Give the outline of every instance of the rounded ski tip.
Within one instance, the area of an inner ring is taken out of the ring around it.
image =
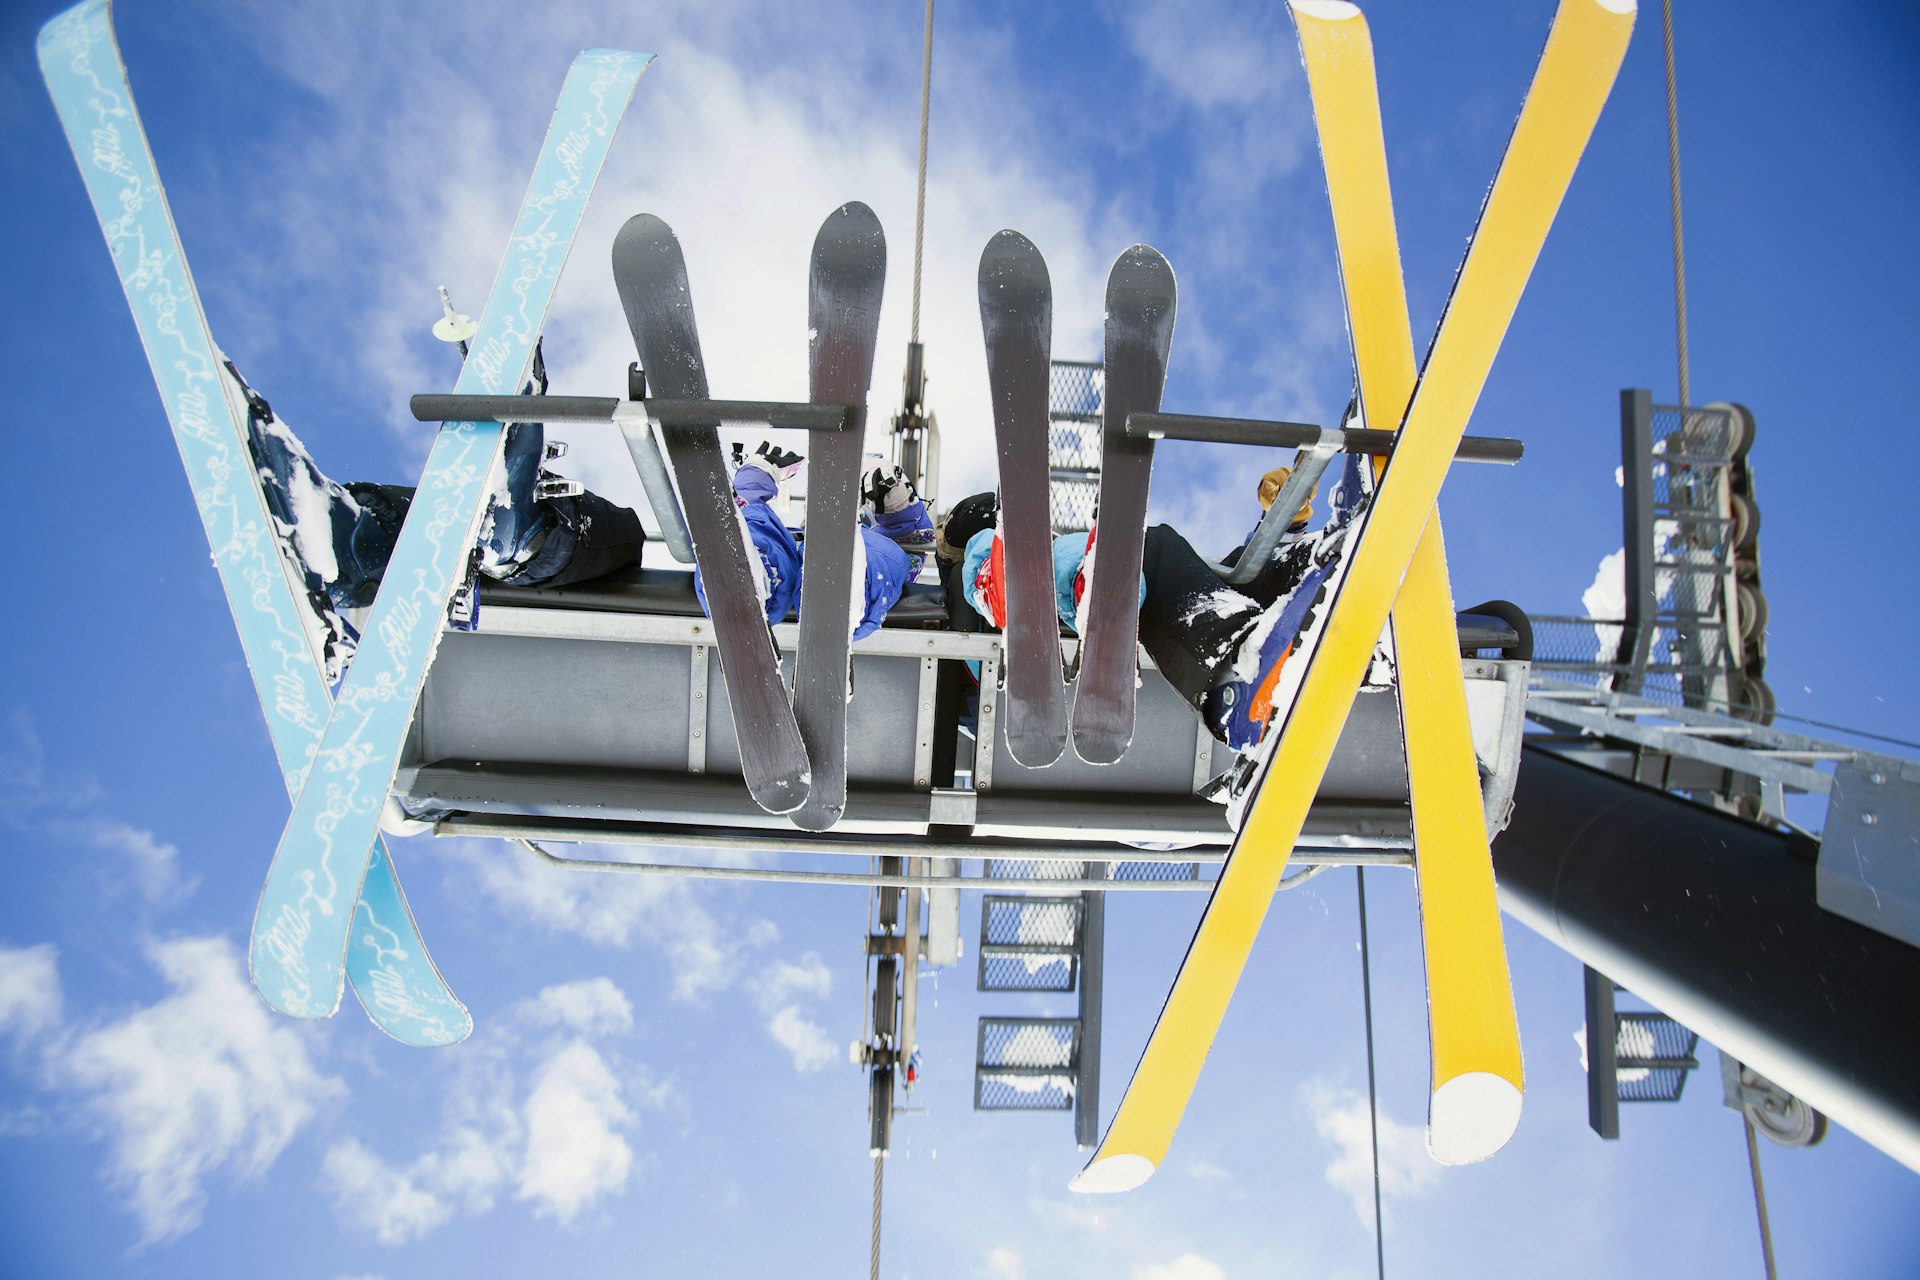
[[[1489,1072],[1466,1072],[1441,1084],[1432,1094],[1427,1138],[1430,1155],[1437,1161],[1451,1166],[1482,1161],[1499,1151],[1514,1135],[1521,1117],[1523,1097],[1521,1088],[1510,1080]]]
[[[1289,8],[1297,15],[1330,22],[1344,21],[1364,17],[1358,6],[1345,0],[1290,0]]]
[[[829,805],[825,804],[817,805],[804,803],[788,816],[791,822],[799,829],[813,831],[827,831],[837,825],[844,813],[844,803]]]
[[[1115,261],[1110,271],[1108,286],[1110,299],[1116,288],[1153,288],[1170,291],[1174,284],[1174,273],[1166,258],[1157,249],[1145,244],[1135,244],[1123,251]]]
[[[1070,1181],[1069,1190],[1085,1194],[1114,1194],[1134,1190],[1150,1179],[1156,1169],[1154,1162],[1143,1156],[1132,1154],[1118,1154],[1095,1159]]]
[[[1637,0],[1593,0],[1599,7],[1611,13],[1624,15],[1637,13]]]
[[[806,803],[810,790],[809,780],[803,779],[777,779],[762,783],[751,788],[753,798],[760,807],[770,813],[781,815],[792,814]]]
[[[629,218],[617,232],[614,243],[616,253],[625,248],[642,247],[652,247],[668,243],[677,243],[677,238],[668,224],[662,219],[650,213],[640,213]]]

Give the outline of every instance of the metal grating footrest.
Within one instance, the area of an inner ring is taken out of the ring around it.
[[[982,991],[1072,991],[1076,984],[1085,906],[1080,896],[1058,897],[988,895],[983,901],[978,989]]]
[[[1689,1070],[1699,1067],[1695,1055],[1699,1036],[1666,1014],[1627,1011],[1617,1015],[1615,1060],[1618,1097],[1621,1102],[1678,1102]]]
[[[1071,1111],[1079,1085],[1080,1022],[1072,1018],[988,1018],[980,1019],[976,1065],[975,1109],[986,1111]]]

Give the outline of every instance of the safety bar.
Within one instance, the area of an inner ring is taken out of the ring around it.
[[[410,408],[416,420],[427,422],[466,421],[502,422],[539,421],[551,426],[572,426],[650,421],[664,427],[715,426],[724,423],[754,423],[774,427],[816,430],[848,430],[853,426],[854,412],[845,406],[794,402],[654,399],[639,401],[602,397],[562,396],[474,396],[424,394],[411,397]]]
[[[1397,439],[1397,433],[1363,428],[1335,429],[1300,423],[1191,415],[1134,412],[1128,415],[1124,432],[1133,439],[1175,439],[1199,442],[1302,448],[1324,445],[1334,450],[1376,456],[1390,455]],[[1455,454],[1456,461],[1511,465],[1521,459],[1525,445],[1516,439],[1469,436],[1463,438]]]

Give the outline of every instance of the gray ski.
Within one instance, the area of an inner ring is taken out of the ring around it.
[[[850,201],[828,217],[815,239],[809,280],[810,400],[817,404],[845,404],[854,412],[845,430],[810,430],[804,555],[793,705],[813,774],[806,802],[791,817],[802,829],[825,830],[838,823],[846,802],[846,728],[852,611],[865,592],[854,580],[859,488],[867,400],[873,368],[885,271],[885,239],[879,220],[865,204]]]
[[[1013,758],[1029,768],[1050,766],[1064,754],[1067,737],[1067,713],[1052,562],[1048,452],[1051,313],[1050,277],[1043,257],[1031,241],[1016,231],[1002,230],[988,242],[980,260],[978,289],[996,436],[1001,499],[1000,523],[1005,555],[1007,666],[1006,740]]]
[[[1082,613],[1079,677],[1072,722],[1075,751],[1089,763],[1113,763],[1126,753],[1133,733],[1137,663],[1139,589],[1153,443],[1129,437],[1124,429],[1128,413],[1159,410],[1176,310],[1176,284],[1169,264],[1154,248],[1135,244],[1120,256],[1110,273],[1106,302],[1104,421],[1100,486],[1092,569]]]
[[[756,803],[771,813],[789,813],[805,803],[810,784],[809,759],[781,678],[778,653],[762,605],[751,588],[754,578],[747,541],[735,502],[716,423],[708,426],[661,426],[663,443],[677,480],[698,567],[702,575],[746,783]],[[670,226],[651,214],[629,218],[616,236],[611,257],[616,287],[654,397],[701,400],[710,398],[681,248]]]

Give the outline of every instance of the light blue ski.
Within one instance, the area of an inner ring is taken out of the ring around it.
[[[45,24],[37,42],[41,68],[101,223],[173,430],[290,795],[297,795],[324,727],[328,696],[263,496],[252,479],[244,412],[210,335],[133,100],[112,28],[109,0],[88,0]],[[471,1031],[471,1018],[440,977],[422,943],[386,849],[377,843],[355,913],[365,927],[356,930],[345,962],[357,994],[376,1025],[403,1043],[426,1047],[457,1043]]]
[[[318,750],[275,854],[254,924],[250,962],[255,986],[276,1010],[301,1018],[327,1018],[338,1006],[354,902],[361,891],[398,758],[432,657],[444,630],[448,604],[464,575],[484,515],[507,428],[499,423],[443,423]],[[453,392],[468,395],[513,395],[524,385],[557,280],[620,118],[651,55],[589,49],[571,66],[485,311]]]

